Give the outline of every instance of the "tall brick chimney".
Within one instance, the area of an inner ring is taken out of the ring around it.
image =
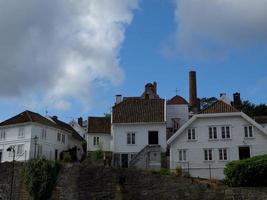
[[[190,71],[189,74],[189,105],[191,109],[194,113],[197,113],[198,111],[198,104],[197,93],[197,89],[196,72],[194,71]]]
[[[240,98],[240,93],[237,92],[233,94],[233,105],[236,109],[241,110],[242,106],[241,97]]]

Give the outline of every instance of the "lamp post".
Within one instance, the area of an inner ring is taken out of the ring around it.
[[[36,157],[36,150],[38,137],[36,135],[33,139],[34,143],[34,160]]]
[[[12,174],[10,188],[10,200],[12,200],[12,194],[13,190],[12,192],[13,188],[14,176],[14,168],[15,154],[15,146],[11,146],[7,148],[8,153],[9,152],[12,152],[13,153],[12,166]]]

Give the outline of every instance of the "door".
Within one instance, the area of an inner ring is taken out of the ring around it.
[[[250,158],[250,147],[248,146],[244,146],[246,147],[239,147],[239,158],[240,160],[248,158]]]
[[[59,159],[58,158],[58,150],[56,148],[55,153],[55,160]]]
[[[121,154],[121,166],[124,168],[128,168],[128,154]]]
[[[149,145],[156,144],[158,144],[158,131],[149,131],[148,135],[148,139]]]
[[[2,150],[0,150],[0,164],[2,160]]]

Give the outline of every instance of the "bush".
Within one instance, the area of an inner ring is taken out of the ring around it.
[[[181,166],[177,166],[175,170],[175,175],[177,176],[181,176],[182,174],[182,170]]]
[[[225,183],[229,186],[235,186],[249,187],[262,186],[267,186],[267,155],[261,155],[263,156],[258,156],[251,158],[243,160],[233,161],[227,164],[224,170],[225,178]]]
[[[67,163],[71,162],[72,159],[70,153],[68,152],[64,152],[63,155],[63,162],[67,162]]]
[[[25,167],[24,172],[24,179],[27,189],[33,200],[45,200],[50,198],[48,197],[50,197],[56,182],[58,173],[60,168],[60,164],[58,162],[52,161],[48,161],[44,159],[33,159],[28,162]]]
[[[156,169],[149,171],[153,174],[168,175],[172,174],[171,173],[170,170],[165,168],[160,168],[162,169]]]

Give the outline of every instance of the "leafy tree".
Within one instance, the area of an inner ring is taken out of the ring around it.
[[[242,106],[241,110],[248,115],[252,117],[254,116],[258,116],[267,115],[267,106],[266,104],[262,104],[256,105],[247,100],[242,102]]]

